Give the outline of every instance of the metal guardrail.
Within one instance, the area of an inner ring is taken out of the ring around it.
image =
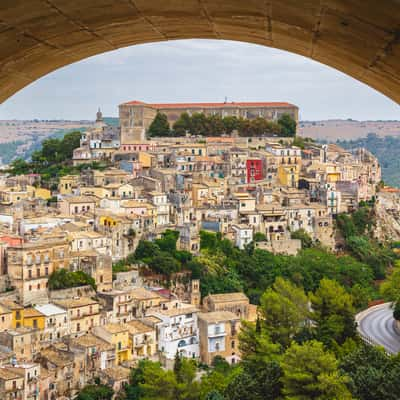
[[[355,320],[357,324],[357,330],[358,334],[363,341],[368,344],[372,346],[376,346],[384,348],[386,354],[390,356],[396,354],[395,352],[392,352],[386,349],[385,349],[383,345],[379,343],[370,336],[362,332],[359,322],[372,312],[380,308],[386,307],[388,303],[382,303],[384,304],[380,304],[367,308],[368,309],[362,311],[355,316]]]

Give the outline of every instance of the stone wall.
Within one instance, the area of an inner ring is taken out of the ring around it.
[[[56,300],[72,298],[77,297],[93,297],[97,294],[96,293],[91,286],[87,285],[86,286],[82,286],[71,288],[66,289],[56,290],[49,291],[49,295],[50,301],[52,300]]]
[[[272,253],[277,254],[296,255],[299,250],[301,250],[301,240],[297,239],[284,239],[280,240],[276,240],[265,242],[256,242],[256,248],[268,251]]]

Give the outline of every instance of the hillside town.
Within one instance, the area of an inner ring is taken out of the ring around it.
[[[265,135],[245,136],[233,130],[230,135],[200,136],[188,132],[183,136],[147,137],[149,127],[159,113],[165,113],[172,127],[182,113],[277,121],[286,114],[298,123],[298,107],[287,103],[219,103],[153,104],[134,101],[119,105],[120,126],[107,126],[99,109],[94,125],[81,132],[80,146],[74,149],[71,163],[77,167],[90,163],[103,164],[104,168],[85,168],[80,173],[60,176],[55,187],[45,186],[39,173],[14,174],[4,171],[0,177],[0,398],[23,400],[73,399],[86,385],[95,381],[111,386],[116,394],[128,383],[131,369],[142,359],[158,360],[167,369],[172,367],[177,354],[210,366],[217,355],[232,365],[240,361],[239,335],[243,322],[257,320],[257,307],[244,292],[202,293],[202,281],[187,271],[173,272],[167,279],[144,262],[132,261],[131,257],[142,243],[165,239],[168,234],[176,234],[176,249],[192,255],[200,255],[202,232],[212,232],[230,241],[242,251],[252,245],[274,254],[295,255],[302,249],[299,231],[333,252],[340,252],[342,244],[336,233],[335,220],[338,214],[354,212],[362,202],[376,201],[383,210],[388,199],[399,198],[399,192],[387,189],[377,190],[381,182],[381,170],[377,159],[363,148],[350,152],[334,144],[322,145],[292,136]],[[78,273],[87,278],[83,285],[67,284],[68,273]]]

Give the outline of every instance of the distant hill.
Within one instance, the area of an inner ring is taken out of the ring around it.
[[[350,140],[365,137],[370,133],[374,133],[381,137],[386,136],[400,136],[400,121],[359,121],[350,119],[344,120],[339,120],[301,121],[299,122],[298,131],[299,136],[310,137],[317,140],[337,141],[337,139],[342,140]]]
[[[351,149],[359,147],[364,147],[377,157],[381,165],[382,171],[382,176],[385,183],[393,186],[400,187],[400,137],[389,136],[381,137],[371,132],[367,137],[354,140],[336,141],[336,144],[346,149]]]

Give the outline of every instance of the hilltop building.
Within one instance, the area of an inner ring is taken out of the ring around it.
[[[146,138],[146,133],[155,116],[159,112],[166,114],[171,125],[185,112],[190,115],[194,113],[203,113],[207,115],[218,115],[222,117],[233,116],[249,119],[261,117],[273,121],[278,120],[281,115],[288,114],[297,122],[298,120],[298,107],[292,104],[284,102],[234,102],[212,103],[177,103],[151,104],[138,101],[131,101],[119,105],[119,114],[121,130],[121,145],[137,143],[142,143]]]

